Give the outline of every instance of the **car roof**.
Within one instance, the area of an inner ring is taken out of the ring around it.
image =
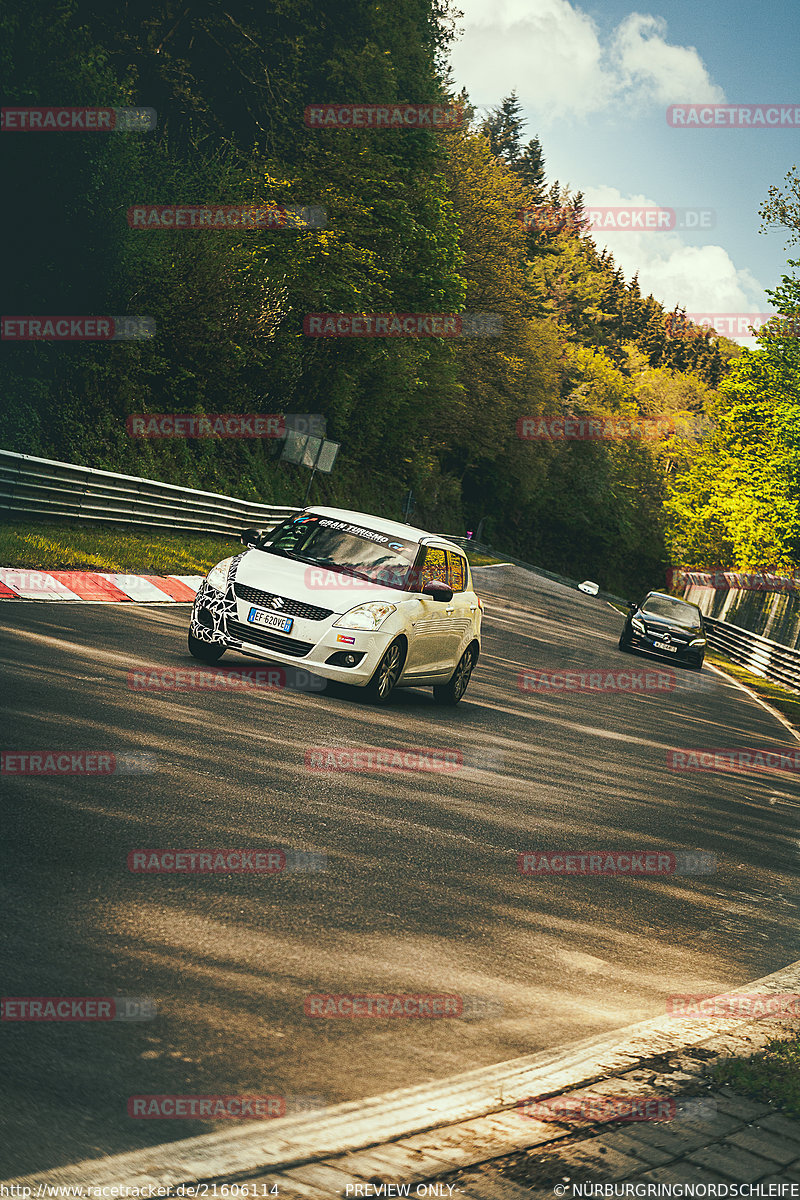
[[[317,506],[310,506],[303,511],[347,521],[352,524],[362,525],[377,532],[404,538],[409,541],[415,541],[426,544],[433,540],[463,554],[463,550],[454,543],[443,537],[403,523],[356,511]]]

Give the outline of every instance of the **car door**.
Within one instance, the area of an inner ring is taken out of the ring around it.
[[[468,642],[475,625],[475,615],[478,609],[477,595],[469,589],[469,573],[465,557],[453,550],[448,550],[448,582],[453,590],[453,600],[445,607],[449,620],[448,644],[449,651],[454,667],[460,657],[463,648]]]
[[[435,600],[431,597],[418,594],[416,598],[417,610],[412,616],[408,651],[403,678],[424,677],[443,673],[448,669],[452,655],[450,647],[454,631],[451,626],[452,606],[444,602]],[[430,580],[438,580],[445,583],[449,583],[449,570],[446,549],[442,547],[428,546],[418,570],[418,593]]]

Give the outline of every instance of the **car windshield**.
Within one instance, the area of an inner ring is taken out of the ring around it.
[[[694,607],[679,600],[663,596],[651,596],[642,604],[642,612],[647,615],[666,619],[675,624],[689,628],[700,628],[700,612]]]
[[[418,543],[346,521],[314,514],[302,514],[283,522],[261,546],[262,550],[400,590],[405,588],[419,549]]]

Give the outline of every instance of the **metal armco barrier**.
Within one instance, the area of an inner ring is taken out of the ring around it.
[[[80,519],[126,525],[237,536],[247,525],[272,530],[282,519],[301,509],[255,503],[223,495],[12,452],[0,449],[0,517],[11,515]]]
[[[800,650],[785,646],[723,621],[705,617],[708,642],[712,649],[720,651],[733,661],[747,668],[755,674],[800,692]]]
[[[800,649],[778,643],[725,621],[704,616],[709,646],[757,675],[800,692]],[[462,547],[503,559],[546,578],[571,587],[577,587],[576,581],[550,572],[497,550],[484,543],[458,536],[446,535],[449,539]],[[612,594],[600,591],[598,597],[625,608],[628,602]]]
[[[237,537],[247,525],[269,530],[301,508],[260,504],[222,495],[8,451],[0,450],[0,516],[20,515],[74,519],[180,531],[209,533]],[[800,692],[800,650],[788,647],[724,621],[705,616],[709,645],[754,673]],[[464,548],[496,556],[551,580],[576,588],[576,582],[499,551],[485,544],[459,536],[444,535]],[[597,597],[625,606],[627,601],[601,590]]]

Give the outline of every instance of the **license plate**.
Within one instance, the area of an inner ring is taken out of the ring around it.
[[[293,624],[293,618],[284,616],[280,614],[262,610],[254,607],[250,609],[248,616],[248,622],[260,625],[286,633],[290,632]]]
[[[677,653],[678,647],[661,641],[653,641],[654,648],[671,653]]]

